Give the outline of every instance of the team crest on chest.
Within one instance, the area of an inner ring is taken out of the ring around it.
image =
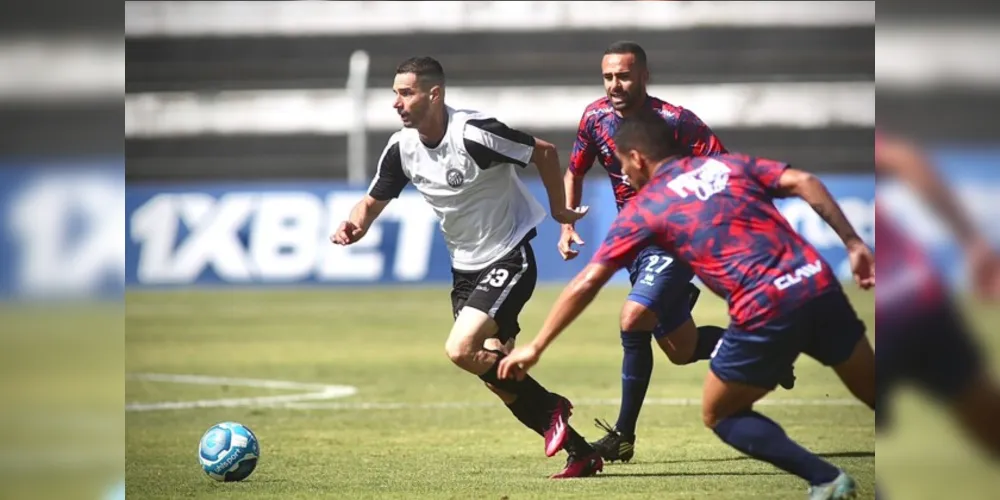
[[[463,184],[465,180],[464,175],[460,170],[453,168],[446,170],[446,181],[449,186],[453,188],[457,188]]]

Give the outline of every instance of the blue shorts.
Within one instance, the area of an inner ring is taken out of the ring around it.
[[[663,250],[655,247],[647,247],[639,253],[629,269],[632,288],[626,300],[640,304],[656,313],[660,321],[654,332],[655,338],[660,338],[671,332],[691,318],[691,281],[694,275],[690,267],[685,263],[677,261]]]
[[[842,290],[837,289],[808,301],[792,313],[773,320],[761,327],[748,331],[731,327],[725,331],[712,356],[710,367],[715,375],[726,382],[737,382],[773,390],[781,378],[787,374],[800,354],[805,353],[826,366],[838,365],[849,358],[858,342],[865,334],[866,326],[859,318]]]
[[[883,406],[883,412],[876,412],[876,424],[880,427],[890,422],[889,414],[883,404],[896,386],[903,382],[913,383],[939,401],[948,402],[954,399],[982,372],[983,362],[978,347],[970,334],[959,312],[950,304],[942,304],[938,307],[917,311],[904,321],[875,321],[878,334],[876,338],[877,392],[877,406]]]

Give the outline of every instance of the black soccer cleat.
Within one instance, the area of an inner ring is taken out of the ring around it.
[[[633,458],[634,452],[635,436],[625,436],[605,422],[595,418],[595,425],[606,432],[605,436],[590,444],[601,456],[605,460],[609,462],[613,462],[617,461],[628,462]]]

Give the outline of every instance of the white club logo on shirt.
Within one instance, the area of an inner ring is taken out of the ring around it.
[[[464,183],[464,176],[462,172],[457,169],[449,169],[446,173],[446,180],[449,186],[456,188],[460,186]]]

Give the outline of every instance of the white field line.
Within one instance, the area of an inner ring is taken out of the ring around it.
[[[92,446],[85,447],[81,445],[73,448],[56,448],[12,449],[0,450],[0,470],[5,472],[18,471],[26,471],[42,469],[54,472],[62,472],[66,468],[78,469],[83,467],[90,468],[108,468],[116,464],[123,466],[125,459],[124,449],[99,449]]]
[[[404,403],[400,402],[357,402],[351,403],[328,402],[324,403],[292,403],[285,406],[287,408],[310,410],[403,410],[428,409],[451,409],[484,408],[497,406],[496,402],[427,402],[423,403],[415,402]],[[825,398],[821,399],[765,399],[756,404],[767,406],[859,406],[858,401],[851,399],[836,399]],[[653,406],[701,406],[701,400],[696,398],[652,398],[644,400],[644,405]],[[573,401],[574,406],[619,406],[619,399],[582,399]]]
[[[258,406],[281,406],[297,402],[323,400],[350,396],[357,393],[357,388],[352,386],[303,383],[287,381],[187,375],[141,373],[128,375],[127,379],[157,382],[220,386],[224,385],[272,389],[306,391],[296,394],[254,397],[170,402],[140,403],[127,403],[124,410],[133,412],[203,408],[224,408]]]
[[[144,403],[128,403],[124,409],[128,412],[139,412],[228,407],[274,407],[303,410],[347,410],[368,411],[483,408],[497,406],[494,402],[448,401],[428,402],[332,402],[326,400],[350,396],[357,393],[357,388],[351,386],[316,384],[285,381],[219,377],[193,375],[150,374],[128,374],[127,379],[160,382],[205,385],[227,385],[276,389],[308,391],[299,394],[225,399]],[[758,404],[768,406],[859,406],[855,399],[833,398],[800,399],[777,398],[761,400]],[[702,401],[697,398],[650,398],[645,400],[645,405],[658,406],[698,406]],[[573,402],[579,406],[619,406],[619,399],[581,399]]]

